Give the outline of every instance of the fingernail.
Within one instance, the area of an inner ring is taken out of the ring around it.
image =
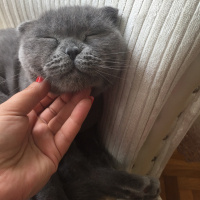
[[[92,103],[93,105],[94,99],[94,98],[95,97],[91,96],[90,97]]]
[[[36,80],[36,82],[40,83],[41,82],[44,80],[42,77],[38,76]]]

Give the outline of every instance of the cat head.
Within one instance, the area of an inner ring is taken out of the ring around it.
[[[99,93],[112,84],[118,79],[122,69],[125,65],[126,53],[126,46],[118,28],[118,10],[111,7],[96,8],[85,6],[87,7],[77,7],[63,7],[57,10],[51,10],[42,15],[39,19],[23,23],[18,28],[20,38],[19,59],[22,66],[28,74],[31,81],[35,80],[37,76],[41,76],[47,80],[51,85],[52,92],[56,93],[71,92],[75,92],[87,88],[92,88],[94,95]]]

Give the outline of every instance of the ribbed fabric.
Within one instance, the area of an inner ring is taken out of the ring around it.
[[[150,133],[162,109],[176,84],[194,58],[199,54],[200,40],[200,26],[199,19],[200,21],[199,1],[176,1],[172,0],[160,1],[149,1],[135,1],[133,5],[124,31],[124,35],[128,43],[130,52],[129,61],[129,68],[115,90],[107,94],[106,98],[108,102],[104,115],[104,120],[101,127],[104,141],[110,152],[130,171],[134,165],[141,169],[143,166],[137,164],[136,159],[140,150]],[[150,162],[145,164],[150,165],[154,157],[150,157]],[[162,142],[162,140],[154,144],[159,146]],[[151,151],[152,147],[148,146],[148,151]],[[157,157],[158,152],[154,151]],[[138,174],[141,171],[137,170]],[[149,171],[142,171],[148,173]]]
[[[199,98],[198,94],[193,98],[189,98],[190,93],[199,83],[200,76],[195,81],[185,75],[186,73],[199,73],[199,71],[190,71],[191,63],[195,61],[200,53],[200,5],[199,0],[90,0],[0,0],[0,28],[12,27],[16,27],[20,22],[33,19],[46,10],[65,5],[89,5],[100,7],[105,5],[117,7],[121,18],[121,31],[128,45],[128,65],[115,88],[107,92],[105,96],[105,105],[103,119],[100,128],[102,135],[102,139],[110,153],[128,170],[143,174],[150,173],[156,176],[160,174],[171,154],[187,131],[200,111]],[[181,81],[186,82],[191,86],[183,90],[179,90]],[[183,108],[185,117],[177,118],[176,114]],[[182,101],[183,105],[187,99],[187,106],[178,106],[181,96],[185,97]],[[174,93],[179,97],[173,99]],[[183,81],[181,77],[187,77],[187,79]],[[167,142],[163,138],[168,138]]]
[[[140,150],[134,166],[132,170],[133,172],[141,174],[145,174],[147,173],[155,176],[159,176],[162,172],[162,171],[171,155],[185,135],[192,124],[197,117],[200,113],[200,91],[193,88],[199,88],[198,85],[200,85],[200,77],[199,79],[200,71],[200,56],[198,56],[191,64],[180,79],[179,81],[173,89],[170,95],[166,101],[153,126],[144,144]]]

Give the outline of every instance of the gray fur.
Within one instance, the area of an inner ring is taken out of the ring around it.
[[[50,82],[52,87],[52,91],[57,93],[78,91],[86,88],[93,87],[95,94],[98,94],[104,90],[107,86],[111,84],[119,77],[120,71],[125,65],[126,51],[126,46],[117,26],[117,22],[118,18],[116,9],[108,7],[97,9],[90,7],[64,7],[56,11],[52,10],[46,13],[37,20],[26,22],[20,25],[18,29],[21,39],[19,51],[19,59],[22,66],[28,74],[30,80],[34,81],[37,76],[42,76]],[[67,53],[69,49],[73,49],[76,48],[78,53],[74,60]]]
[[[116,8],[106,7],[98,9],[91,7],[80,7],[65,7],[61,8],[56,11],[52,10],[47,12],[38,19],[22,23],[17,30],[13,29],[0,30],[0,101],[3,102],[12,95],[22,89],[35,80],[40,75],[51,83],[51,88],[53,93],[74,92],[91,87],[92,89],[92,95],[96,96],[117,80],[126,65],[126,55],[127,50],[123,39],[118,29],[118,12]],[[109,196],[118,199],[149,200],[153,200],[158,196],[159,190],[159,185],[158,181],[149,177],[145,177],[136,175],[131,175],[123,171],[118,171],[116,163],[109,153],[103,148],[98,137],[98,132],[96,124],[98,121],[97,116],[101,111],[101,98],[95,98],[93,106],[80,132],[72,144],[67,153],[62,160],[57,171],[43,189],[31,199],[36,200],[99,200]]]

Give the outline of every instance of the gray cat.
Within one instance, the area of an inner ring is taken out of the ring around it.
[[[12,95],[22,89],[35,80],[37,76],[41,76],[47,80],[51,85],[51,89],[53,93],[74,92],[91,87],[92,93],[95,97],[95,102],[83,127],[68,151],[62,160],[57,171],[51,178],[47,184],[32,200],[99,200],[106,197],[125,199],[142,200],[153,200],[159,195],[159,184],[156,179],[130,174],[124,171],[117,170],[117,163],[102,146],[98,137],[97,123],[99,119],[93,120],[102,110],[100,94],[110,85],[117,81],[126,64],[127,48],[118,28],[118,13],[117,9],[110,7],[104,7],[99,9],[91,7],[80,7],[64,7],[57,10],[52,10],[47,12],[38,19],[26,22],[20,25],[17,30],[13,29],[0,30],[0,101],[3,102]]]

